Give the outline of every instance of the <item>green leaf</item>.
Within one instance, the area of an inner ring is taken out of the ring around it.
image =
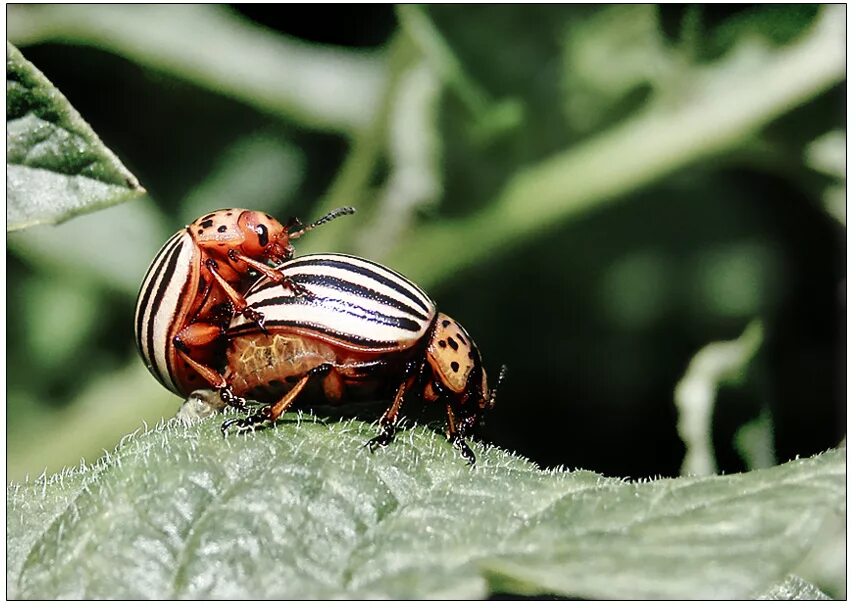
[[[79,214],[116,204],[144,192],[137,180],[105,146],[63,95],[13,46],[7,42],[7,135],[6,139],[7,167],[7,230],[15,230],[39,224],[59,222]]]
[[[353,420],[326,424],[293,413],[274,428],[249,436],[222,438],[219,416],[190,427],[172,423],[128,439],[95,466],[29,484],[10,486],[7,493],[10,598],[483,598],[494,592],[545,593],[594,598],[750,598],[782,581],[811,546],[823,513],[845,509],[845,448],[762,471],[724,477],[664,479],[637,484],[608,478],[586,471],[540,470],[522,458],[474,443],[479,463],[470,469],[442,436],[423,426],[402,431],[392,445],[371,455],[363,444],[377,432],[375,426]]]
[[[832,599],[814,585],[804,580],[797,576],[790,575],[782,582],[772,587],[756,599],[763,600],[828,600]]]

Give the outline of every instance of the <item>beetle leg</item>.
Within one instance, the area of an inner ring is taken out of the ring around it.
[[[460,425],[456,423],[455,416],[452,410],[451,405],[447,403],[446,408],[448,427],[448,438],[455,448],[460,452],[462,457],[467,460],[471,466],[475,465],[476,459],[474,454],[465,441],[466,434],[472,425],[473,420],[468,418],[461,422]]]
[[[205,262],[206,266],[213,278],[218,284],[232,303],[236,310],[237,315],[248,305],[244,297],[239,293],[217,272],[217,264],[215,260],[209,258]]]
[[[219,391],[219,395],[222,401],[227,405],[245,412],[247,411],[246,402],[242,397],[235,396],[225,379],[222,375],[215,370],[200,363],[191,358],[183,349],[176,344],[177,354],[197,373],[212,387]],[[178,335],[174,339],[174,343],[180,342]]]
[[[322,387],[326,399],[332,404],[339,404],[342,400],[345,388],[344,380],[339,372],[333,369],[324,379]]]
[[[392,404],[384,413],[380,419],[379,424],[381,428],[380,434],[373,438],[364,445],[372,452],[379,446],[387,446],[394,439],[399,412],[405,396],[407,392],[412,386],[415,381],[417,376],[414,374],[407,377],[398,389]]]
[[[224,422],[220,429],[225,436],[233,426],[238,434],[253,431],[277,420],[293,403],[302,391],[309,380],[318,375],[325,375],[333,369],[333,365],[329,363],[324,363],[310,370],[302,377],[296,383],[287,394],[274,404],[266,406],[254,414],[243,418],[230,419]]]
[[[265,426],[269,420],[269,413],[272,406],[268,405],[260,409],[254,413],[243,418],[234,418],[226,420],[221,426],[221,431],[224,436],[228,434],[229,430],[234,426],[237,433],[245,433],[250,431],[254,431]]]
[[[180,351],[187,353],[191,347],[203,347],[211,344],[221,337],[224,333],[223,328],[213,323],[199,322],[188,324],[173,338],[173,345]]]
[[[264,314],[249,307],[245,298],[232,287],[216,270],[217,264],[213,259],[207,259],[206,264],[212,276],[231,302],[233,306],[235,315],[242,315],[249,320],[255,323],[261,331],[267,333],[264,327]]]
[[[470,466],[474,466],[476,462],[475,455],[465,441],[462,435],[457,435],[452,442],[453,446],[458,449],[462,457],[467,460],[467,461]]]
[[[285,277],[281,271],[270,267],[258,261],[241,254],[236,250],[230,250],[227,255],[234,261],[241,261],[261,274],[271,281],[282,285],[293,292],[297,296],[312,297],[313,295],[311,291],[295,282],[291,278]]]
[[[286,280],[282,272],[254,259],[244,255],[234,249],[230,249],[227,256],[233,261],[241,261],[254,270],[263,275],[268,279],[276,283],[282,283]]]

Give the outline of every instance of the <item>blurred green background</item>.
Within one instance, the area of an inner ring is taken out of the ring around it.
[[[845,433],[844,8],[806,5],[764,6],[237,6],[10,5],[8,39],[58,87],[147,190],[148,196],[62,224],[10,234],[7,253],[7,475],[13,481],[94,458],[137,427],[173,415],[182,402],[151,379],[133,348],[132,317],[137,288],[152,257],[171,233],[209,210],[236,205],[311,220],[335,205],[355,205],[359,215],[339,220],[298,243],[299,253],[331,249],[365,255],[398,269],[425,287],[444,310],[462,323],[478,343],[492,377],[504,362],[511,371],[481,437],[547,466],[563,465],[630,477],[679,474],[686,449],[678,430],[675,390],[694,355],[710,343],[738,338],[753,321],[764,330],[759,349],[718,390],[708,435],[719,471],[740,471],[754,465],[734,442],[741,429],[763,428],[751,441],[767,449],[770,465],[838,445]]]

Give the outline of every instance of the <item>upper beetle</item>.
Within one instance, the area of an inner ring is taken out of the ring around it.
[[[242,292],[252,282],[251,271],[260,274],[273,284],[278,284],[294,293],[302,289],[265,262],[277,264],[293,257],[292,240],[336,217],[353,213],[354,208],[338,208],[306,227],[295,218],[284,225],[264,212],[235,208],[218,210],[201,217],[172,236],[156,255],[145,276],[138,295],[135,316],[135,336],[137,347],[148,369],[166,388],[179,395],[187,397],[194,389],[207,386],[196,368],[211,361],[217,350],[217,345],[232,314],[242,314],[262,328],[264,316],[249,308]]]
[[[492,408],[495,400],[476,345],[461,325],[436,309],[435,304],[423,290],[395,271],[361,258],[339,254],[321,254],[298,257],[277,268],[284,276],[312,293],[312,298],[284,289],[282,285],[263,277],[246,292],[246,300],[255,310],[263,313],[267,322],[263,332],[245,315],[237,314],[229,325],[225,372],[212,374],[200,369],[214,388],[228,388],[235,394],[274,403],[247,417],[226,421],[222,430],[246,431],[276,420],[303,392],[314,392],[331,403],[372,395],[385,388],[394,393],[392,403],[380,419],[381,433],[369,442],[372,447],[392,441],[401,407],[406,396],[416,391],[424,400],[441,404],[446,418],[448,437],[471,464],[476,459],[464,440],[485,411]]]

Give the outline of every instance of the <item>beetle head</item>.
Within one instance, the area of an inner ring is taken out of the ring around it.
[[[355,209],[351,207],[344,207],[333,210],[318,220],[308,225],[303,225],[299,219],[293,217],[284,225],[269,215],[258,211],[243,211],[238,220],[238,228],[243,236],[242,244],[238,247],[244,255],[257,259],[264,259],[276,264],[280,264],[292,258],[294,254],[294,248],[290,241],[299,238],[306,233],[340,216],[354,213]]]
[[[259,211],[246,210],[241,213],[237,223],[242,237],[241,243],[235,247],[245,255],[254,259],[265,259],[277,264],[282,263],[293,256],[293,248],[289,242],[289,234],[287,228],[278,221],[269,215]]]

